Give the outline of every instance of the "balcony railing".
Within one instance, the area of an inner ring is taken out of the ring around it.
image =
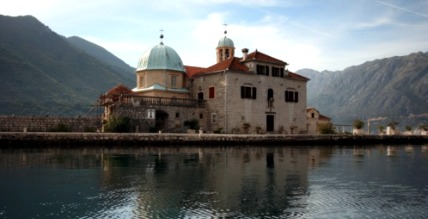
[[[175,98],[153,97],[132,95],[122,94],[124,95],[106,96],[104,98],[105,102],[111,103],[130,104],[136,106],[165,106],[186,107],[201,108],[205,107],[206,100],[188,99]]]

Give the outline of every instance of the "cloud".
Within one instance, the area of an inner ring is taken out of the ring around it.
[[[380,17],[368,22],[361,22],[354,25],[353,26],[354,29],[359,29],[374,28],[385,25],[391,24],[392,22],[392,20],[390,18],[386,17]]]

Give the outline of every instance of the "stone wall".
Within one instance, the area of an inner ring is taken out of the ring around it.
[[[168,106],[144,105],[135,106],[130,104],[122,104],[116,106],[113,116],[124,117],[128,117],[132,119],[135,126],[135,132],[170,132],[174,133],[181,132],[186,132],[187,128],[184,126],[184,122],[188,120],[197,119],[202,129],[207,130],[205,125],[208,117],[207,112],[205,108],[189,107]],[[159,121],[159,118],[149,118],[149,111],[151,110],[155,111],[157,115],[161,111],[166,118],[166,120],[160,125],[163,121]]]
[[[101,122],[100,118],[96,117],[66,117],[44,116],[0,116],[0,132],[22,132],[26,131],[31,132],[44,132],[59,131],[82,132],[95,132],[101,128]]]
[[[216,123],[212,123],[207,126],[213,130],[222,129],[227,133],[262,133],[267,131],[267,115],[273,116],[274,122],[273,133],[279,133],[298,134],[307,133],[308,129],[306,114],[306,97],[307,93],[306,86],[306,81],[293,79],[289,77],[277,77],[229,71],[200,76],[193,81],[194,95],[200,92],[204,92],[204,98],[207,102],[207,107],[211,115],[216,114],[217,119]],[[241,86],[249,87],[257,89],[256,98],[241,98]],[[285,102],[285,90],[290,90],[298,92],[298,102]],[[274,102],[269,106],[268,99],[268,89],[273,91]],[[210,87],[215,87],[215,94],[213,99],[208,97]]]

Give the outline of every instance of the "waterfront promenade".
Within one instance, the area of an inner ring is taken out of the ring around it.
[[[294,145],[354,145],[383,144],[428,144],[428,136],[416,135],[392,135],[388,136],[372,135],[342,135],[338,134],[332,135],[301,135],[257,134],[246,135],[238,134],[186,134],[164,133],[75,133],[67,132],[63,133],[55,132],[0,132],[0,148],[13,147],[17,146],[28,147],[61,146],[188,146],[192,145],[203,146],[218,146],[249,145],[281,146]]]

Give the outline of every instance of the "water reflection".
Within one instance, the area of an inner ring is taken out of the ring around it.
[[[188,218],[197,217],[272,218],[276,217],[315,218],[352,218],[361,215],[392,218],[409,214],[418,216],[428,213],[425,208],[428,194],[427,179],[428,165],[427,156],[428,146],[399,146],[307,147],[270,147],[166,148],[81,148],[77,149],[11,150],[0,150],[0,176],[2,180],[0,184],[0,212],[0,218],[56,218],[60,217],[101,218]],[[24,206],[28,211],[21,211]],[[391,213],[393,209],[400,212]]]

